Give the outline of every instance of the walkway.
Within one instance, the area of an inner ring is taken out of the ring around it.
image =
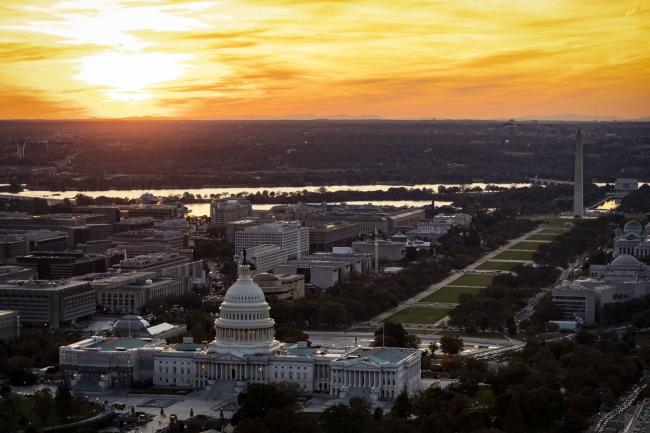
[[[433,284],[427,289],[406,300],[401,302],[399,305],[376,316],[369,322],[382,322],[391,316],[409,307],[420,306],[426,307],[428,303],[419,303],[417,302],[445,287],[465,273],[474,272],[479,273],[492,274],[496,271],[475,270],[478,267],[497,256],[497,255],[529,237],[538,233],[545,229],[543,224],[535,229],[517,238],[511,240],[499,248],[483,256],[462,270],[454,272],[440,282]]]

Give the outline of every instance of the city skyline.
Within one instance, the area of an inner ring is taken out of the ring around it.
[[[411,0],[395,6],[387,2],[349,1],[294,2],[242,1],[235,2],[115,0],[111,1],[9,1],[0,6],[0,77],[2,104],[0,119],[36,119],[156,117],[187,119],[274,118],[392,118],[396,119],[477,118],[648,119],[650,94],[648,40],[650,9],[642,2],[590,2],[588,6],[576,1],[519,2],[508,7],[497,1],[432,3]]]

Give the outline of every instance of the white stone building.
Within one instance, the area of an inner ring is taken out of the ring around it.
[[[285,347],[274,339],[274,323],[269,314],[270,309],[259,286],[251,279],[249,267],[245,265],[240,267],[240,279],[228,289],[221,307],[221,316],[215,321],[216,339],[206,346],[190,344],[171,346],[154,354],[153,385],[199,389],[215,392],[226,390],[243,390],[248,383],[292,382],[305,392],[323,392],[339,397],[354,395],[365,395],[373,399],[394,399],[403,389],[412,394],[420,389],[420,349],[400,348],[354,348],[350,350],[337,350],[314,349],[302,344]]]
[[[286,260],[294,259],[309,253],[309,228],[300,226],[298,223],[292,223],[274,222],[251,227],[247,227],[240,231],[235,232],[235,253],[240,254],[243,250],[265,244],[271,244],[276,245],[286,251]]]
[[[268,272],[272,270],[277,266],[282,265],[287,263],[287,251],[279,246],[272,244],[264,244],[246,249],[246,261],[254,266],[254,270],[261,272]],[[243,262],[243,251],[234,255],[234,261],[238,263]]]
[[[626,254],[639,258],[650,256],[650,223],[646,224],[645,229],[637,220],[631,220],[625,224],[623,230],[619,229],[616,230],[614,242],[614,255],[616,256]]]

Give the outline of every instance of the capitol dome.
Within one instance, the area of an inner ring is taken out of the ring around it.
[[[640,261],[634,257],[630,255],[626,254],[622,254],[617,257],[611,262],[610,266],[621,267],[637,267],[641,265]]]
[[[630,220],[632,221],[627,222],[624,227],[624,232],[627,233],[631,232],[638,233],[642,232],[643,231],[643,227],[639,222],[635,220]]]
[[[274,320],[269,316],[270,308],[265,299],[263,291],[252,279],[250,275],[250,266],[243,265],[239,267],[239,278],[227,291],[220,309],[220,316],[215,322],[216,337],[211,344],[210,352],[225,353],[256,354],[271,354],[279,348],[279,344],[274,338]]]

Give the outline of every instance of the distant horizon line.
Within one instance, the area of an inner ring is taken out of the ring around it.
[[[326,116],[266,117],[259,117],[205,118],[192,118],[157,116],[100,117],[54,118],[1,118],[0,122],[55,122],[78,121],[182,121],[205,122],[232,121],[393,121],[426,122],[445,121],[449,122],[462,121],[491,122],[506,122],[510,121],[521,122],[537,122],[541,121],[585,123],[618,122],[645,122],[650,121],[650,115],[634,118],[622,118],[614,116],[603,116],[596,119],[591,116],[572,115],[548,116],[530,116],[503,118],[438,118],[434,117],[426,118],[397,118],[374,116]]]

